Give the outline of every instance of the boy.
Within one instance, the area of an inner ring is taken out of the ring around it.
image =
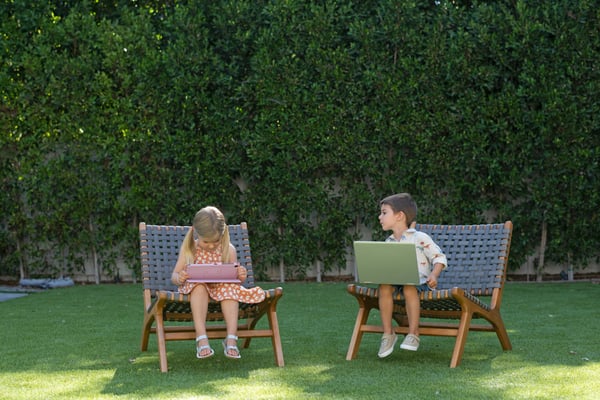
[[[378,356],[382,358],[389,356],[393,351],[397,338],[392,326],[393,302],[393,294],[396,289],[401,291],[405,299],[409,328],[409,333],[404,339],[400,347],[405,350],[416,351],[419,346],[420,292],[435,289],[439,275],[447,265],[446,257],[436,243],[426,234],[409,227],[416,222],[417,208],[416,204],[409,193],[401,193],[386,197],[380,203],[380,211],[379,220],[384,231],[393,231],[385,242],[407,242],[416,244],[417,260],[419,264],[420,286],[379,284],[379,308],[384,332],[381,341]]]

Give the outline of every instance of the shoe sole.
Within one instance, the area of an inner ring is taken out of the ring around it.
[[[210,349],[210,352],[208,354],[204,355],[202,355],[198,352],[196,353],[196,357],[199,359],[204,359],[212,357],[215,354],[213,349]]]
[[[226,345],[226,339],[222,341],[224,352],[224,356],[231,359],[239,359],[241,358],[241,354],[237,346],[238,345],[232,346],[230,346]],[[232,356],[234,355],[229,354],[229,350],[234,350],[239,354],[236,356]]]
[[[417,351],[418,349],[418,347],[410,346],[406,345],[402,345],[401,343],[400,347],[401,349],[411,351]]]

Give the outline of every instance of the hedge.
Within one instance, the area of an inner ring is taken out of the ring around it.
[[[515,223],[511,269],[535,258],[540,270],[547,261],[582,268],[598,259],[600,177],[600,73],[596,63],[600,56],[600,14],[595,1],[390,1],[217,1],[57,2],[1,1],[0,96],[1,161],[0,276],[57,276],[83,270],[84,263],[94,264],[97,283],[105,276],[118,278],[118,263],[125,262],[137,275],[137,223],[189,224],[195,210],[209,203],[222,208],[230,221],[249,221],[257,269],[264,279],[270,266],[280,268],[283,277],[303,277],[318,263],[324,273],[344,269],[350,244],[366,230],[374,240],[385,237],[377,224],[378,200],[390,193],[408,191],[416,197],[421,222],[471,224],[510,219]]]

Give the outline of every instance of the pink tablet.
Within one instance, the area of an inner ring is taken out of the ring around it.
[[[234,283],[242,283],[237,277],[237,268],[239,264],[227,263],[220,263],[218,264],[190,264],[187,266],[188,280],[190,282],[219,283],[217,282]]]

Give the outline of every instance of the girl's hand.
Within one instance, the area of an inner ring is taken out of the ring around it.
[[[172,281],[177,285],[182,285],[188,278],[189,277],[187,271],[183,270],[178,272],[174,272],[172,275]]]
[[[240,281],[243,282],[246,280],[247,276],[247,272],[246,268],[240,265],[239,265],[237,269],[237,276]]]

